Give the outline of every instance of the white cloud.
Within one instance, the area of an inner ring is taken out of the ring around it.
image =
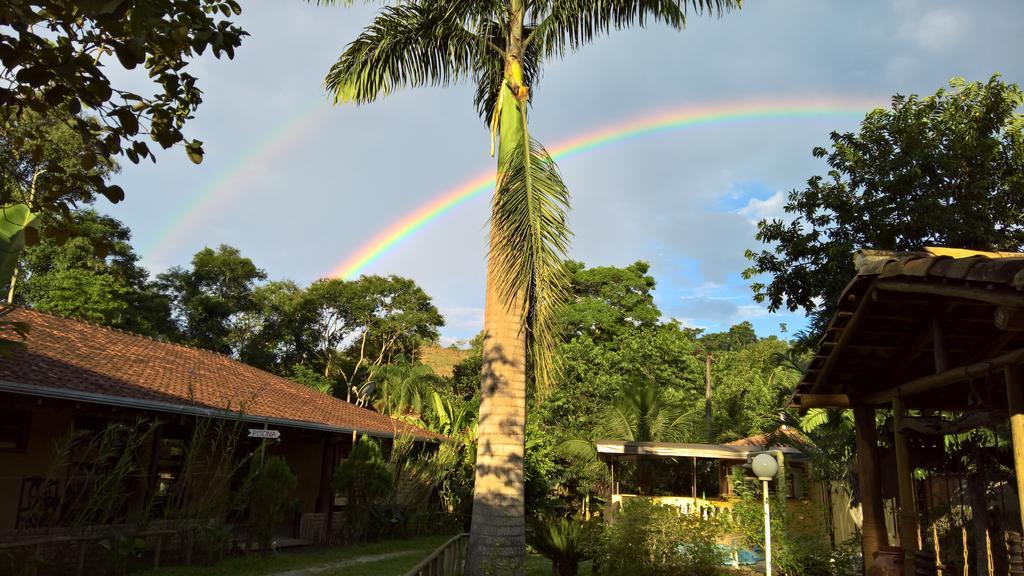
[[[964,35],[968,22],[968,15],[958,8],[940,7],[931,9],[917,0],[899,0],[894,5],[894,11],[899,19],[898,32],[900,36],[911,40],[919,46],[931,52],[943,52],[956,45]]]
[[[672,319],[678,322],[682,327],[686,328],[704,330],[708,330],[708,326],[694,318],[678,318],[674,317]]]
[[[463,333],[467,331],[478,332],[483,328],[484,309],[477,307],[451,306],[451,307],[440,306],[439,309],[446,321],[446,329]]]
[[[763,219],[769,219],[783,217],[785,213],[783,208],[786,202],[787,196],[782,191],[778,191],[765,199],[751,198],[745,206],[736,211],[737,213],[747,218],[747,220],[754,224]]]
[[[447,348],[453,345],[460,345],[465,343],[465,339],[442,335],[441,335],[439,339],[439,344],[443,347]]]
[[[754,304],[739,306],[733,316],[733,323],[752,320],[753,319],[766,316],[771,313],[765,307]]]
[[[939,9],[926,13],[921,19],[913,33],[914,38],[922,47],[934,51],[938,51],[956,44],[961,36],[967,16],[957,11],[946,9]]]

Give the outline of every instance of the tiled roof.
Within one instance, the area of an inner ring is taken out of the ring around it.
[[[952,248],[926,247],[922,251],[898,253],[875,250],[859,250],[854,256],[858,278],[888,278],[901,277],[934,281],[954,281],[1004,285],[1016,289],[1024,288],[1024,253],[986,252]]]
[[[10,359],[0,359],[0,389],[43,395],[67,396],[135,402],[141,406],[198,409],[210,411],[241,411],[246,419],[268,419],[288,421],[285,425],[347,432],[353,430],[386,437],[407,433],[423,439],[438,439],[438,435],[357,406],[213,352],[158,341],[118,330],[25,309],[17,309],[4,319],[28,322],[31,328],[26,348]]]
[[[800,431],[788,427],[777,430],[774,435],[764,434],[749,437],[721,444],[652,442],[609,440],[599,440],[594,443],[599,456],[605,459],[627,457],[660,458],[699,458],[729,460],[743,460],[754,454],[769,450],[776,450],[784,452],[790,456],[803,457],[803,453],[794,445],[807,443]],[[788,442],[781,442],[781,435],[789,438]]]
[[[795,453],[802,453],[796,446],[808,443],[806,438],[797,428],[783,427],[770,434],[760,434],[728,442],[724,445],[740,448],[751,451],[766,450],[780,450]]]
[[[949,368],[988,360],[1003,352],[1024,347],[1024,330],[999,324],[1024,307],[1024,254],[929,247],[911,253],[860,249],[853,258],[858,271],[840,296],[835,313],[795,391],[794,401],[804,407],[802,396],[841,394],[867,401],[881,392],[937,372],[936,355],[945,356]],[[978,390],[969,386],[961,390],[956,387],[945,387],[941,393],[906,398],[908,407],[943,409],[961,408]],[[942,348],[936,353],[933,335],[939,329],[943,336]]]

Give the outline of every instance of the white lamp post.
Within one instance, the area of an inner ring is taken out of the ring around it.
[[[770,515],[769,492],[768,482],[775,476],[778,470],[778,464],[774,457],[766,453],[762,453],[754,457],[751,465],[754,473],[762,482],[763,488],[764,515],[765,521],[765,542],[766,576],[771,576],[772,572],[771,563],[771,534]]]

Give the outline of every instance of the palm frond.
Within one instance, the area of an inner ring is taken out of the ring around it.
[[[645,440],[642,431],[638,432],[642,416],[636,408],[636,404],[626,399],[619,399],[606,409],[602,415],[602,420],[598,427],[598,435],[602,438],[608,438],[617,440],[630,441]]]
[[[505,60],[503,55],[491,49],[477,60],[473,75],[476,86],[474,97],[474,105],[481,119],[486,123],[490,121],[498,99],[505,73]],[[542,57],[535,46],[527,46],[524,51],[522,62],[523,82],[531,91],[531,97],[541,78],[542,68]],[[501,46],[505,44],[506,29],[495,21],[489,21],[479,29],[478,34],[494,45]],[[524,35],[529,35],[534,29],[527,25],[524,29]]]
[[[702,428],[704,415],[703,410],[685,406],[680,403],[673,403],[663,408],[664,416],[662,429],[658,430],[658,435],[663,441],[674,442],[683,442],[692,441],[697,438]]]
[[[589,439],[585,438],[569,438],[555,445],[555,453],[567,459],[584,463],[589,463],[598,459],[595,443]]]
[[[530,17],[535,22],[539,22],[534,33],[526,37],[527,45],[535,43],[540,45],[539,50],[544,57],[562,57],[566,51],[573,51],[590,42],[596,37],[608,34],[611,30],[638,26],[643,27],[650,21],[666,24],[677,29],[684,28],[689,9],[701,14],[706,13],[720,15],[726,11],[740,6],[742,0],[536,0],[531,7]]]
[[[349,44],[328,73],[325,82],[336,103],[348,102],[367,103],[400,89],[427,85],[446,86],[468,77],[479,65],[478,61],[489,50],[487,40],[470,31],[465,25],[473,26],[482,16],[478,14],[479,4],[465,0],[410,3],[384,7],[381,12],[359,37]]]
[[[530,138],[526,129],[525,108],[521,117],[523,142],[515,144],[501,167],[492,207],[491,230],[492,239],[490,256],[495,264],[498,288],[504,302],[513,303],[524,297],[527,306],[524,321],[536,382],[542,390],[547,386],[555,366],[555,349],[558,343],[555,312],[567,298],[569,278],[564,265],[571,235],[566,222],[569,194],[554,161],[540,143]]]
[[[800,420],[799,425],[800,430],[807,433],[813,432],[824,426],[828,427],[832,430],[841,432],[846,431],[852,431],[854,428],[852,411],[848,410],[814,408],[809,410]]]
[[[824,425],[829,421],[829,411],[819,408],[812,408],[800,419],[800,428],[806,432],[811,432]]]

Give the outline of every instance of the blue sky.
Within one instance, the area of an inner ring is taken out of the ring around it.
[[[332,107],[323,90],[323,74],[378,8],[374,3],[347,9],[281,1],[245,3],[240,23],[250,34],[232,62],[205,57],[192,64],[206,98],[188,131],[205,143],[207,158],[201,166],[191,164],[180,149],[162,152],[156,164],[126,165],[115,179],[128,193],[123,204],[96,206],[128,223],[152,272],[186,263],[201,247],[232,244],[275,277],[307,283],[322,275],[389,223],[453,186],[490,167],[487,131],[472,107],[472,86],[407,91],[363,107]],[[866,98],[884,105],[893,93],[931,93],[955,76],[984,80],[997,71],[1012,82],[1024,83],[1023,1],[991,0],[976,4],[939,0],[868,0],[850,3],[815,0],[748,0],[742,10],[719,19],[694,17],[682,33],[656,26],[613,33],[561,61],[550,61],[535,91],[530,130],[547,144],[605,124],[665,109],[744,100],[829,97]],[[801,314],[771,314],[751,300],[747,283],[740,278],[746,248],[755,247],[756,219],[781,215],[784,194],[825,169],[810,153],[812,146],[827,144],[829,131],[854,129],[857,121],[848,117],[704,126],[621,143],[567,159],[560,167],[573,195],[574,258],[592,265],[624,265],[636,260],[648,260],[658,281],[657,301],[665,316],[717,331],[749,319],[762,334],[777,333],[782,322],[792,331],[805,325]],[[477,198],[445,216],[370,266],[366,272],[404,275],[415,279],[431,294],[446,317],[445,341],[472,336],[482,325],[486,199]],[[150,249],[176,217],[210,190],[222,201],[209,207],[158,254]],[[287,132],[298,118],[309,118],[302,130]]]

